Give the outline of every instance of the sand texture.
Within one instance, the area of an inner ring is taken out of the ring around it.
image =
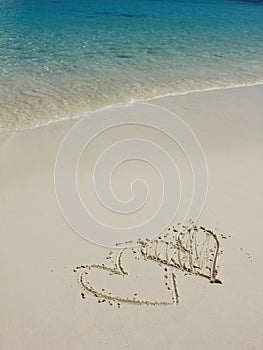
[[[262,324],[263,258],[262,252],[263,144],[263,85],[247,87],[225,89],[158,98],[148,102],[168,109],[181,117],[193,130],[204,149],[209,171],[209,187],[205,206],[197,224],[183,228],[178,224],[191,193],[189,169],[179,149],[168,139],[154,131],[126,128],[115,130],[93,142],[80,161],[79,185],[83,192],[83,202],[92,204],[92,211],[108,223],[124,225],[126,218],[122,216],[110,216],[100,205],[90,187],[90,175],[97,158],[105,146],[130,134],[137,137],[144,135],[161,144],[177,162],[183,176],[184,193],[181,206],[173,224],[157,237],[142,241],[134,248],[131,243],[111,249],[92,244],[75,233],[64,219],[58,207],[54,186],[54,165],[61,141],[77,120],[69,120],[26,131],[0,131],[0,223],[1,227],[0,349],[7,350],[137,349],[179,349],[250,350],[263,348]],[[123,200],[127,199],[127,186],[138,173],[143,172],[153,190],[149,196],[150,204],[133,218],[128,218],[128,226],[148,216],[160,201],[160,192],[157,185],[159,178],[147,165],[136,162],[117,172],[113,187]]]

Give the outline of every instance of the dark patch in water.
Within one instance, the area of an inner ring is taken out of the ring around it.
[[[257,5],[262,6],[263,4],[263,0],[227,0],[230,2],[234,2],[246,4]]]
[[[147,48],[146,51],[147,54],[152,55],[158,55],[161,51],[161,49],[159,48]]]
[[[140,15],[124,13],[105,12],[97,12],[95,13],[99,16],[107,16],[116,17],[133,18],[143,18],[148,17],[150,16]]]
[[[116,56],[119,58],[132,58],[134,57],[130,55],[120,54]]]

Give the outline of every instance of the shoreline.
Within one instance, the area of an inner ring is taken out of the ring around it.
[[[64,116],[58,117],[57,119],[51,120],[45,123],[26,128],[14,128],[0,127],[0,132],[3,131],[21,132],[45,127],[49,125],[72,120],[72,121],[80,119],[87,115],[103,110],[109,109],[112,107],[120,105],[127,105],[131,103],[142,102],[140,103],[154,101],[160,99],[168,97],[179,96],[184,96],[184,95],[200,93],[205,92],[222,90],[235,89],[250,87],[263,85],[263,81],[253,83],[249,84],[241,84],[226,86],[210,87],[212,88],[200,89],[192,90],[180,92],[173,92],[155,96],[149,98],[143,99],[137,99],[131,98],[129,102],[122,102],[101,107],[95,110],[86,111],[86,112],[80,115]]]

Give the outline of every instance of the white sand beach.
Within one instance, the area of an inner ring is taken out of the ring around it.
[[[124,304],[119,308],[117,304],[101,303],[92,295],[81,298],[82,289],[78,281],[78,272],[74,273],[73,269],[80,264],[110,264],[105,258],[110,250],[88,242],[73,231],[64,219],[58,207],[54,186],[54,168],[59,146],[68,131],[77,121],[69,120],[26,131],[0,131],[0,223],[1,227],[0,310],[0,350],[23,350],[122,349],[237,350],[263,349],[262,321],[263,302],[262,298],[263,284],[262,272],[263,260],[262,248],[263,244],[262,226],[263,170],[263,84],[245,87],[222,89],[157,98],[148,102],[174,112],[186,122],[197,136],[204,150],[208,165],[209,181],[207,200],[198,224],[225,235],[228,239],[219,239],[224,253],[218,257],[218,276],[223,284],[211,284],[207,279],[175,271],[179,296],[179,304],[160,306]],[[109,275],[99,269],[92,282],[106,288],[112,288],[125,296],[136,292],[143,298],[169,300],[170,296],[164,287],[163,268],[140,260],[127,259],[125,267],[132,271],[130,279]],[[105,136],[108,140],[94,142],[81,161],[80,187],[85,193],[85,181],[89,184],[89,177],[97,156],[109,142],[130,134],[128,129]],[[156,174],[151,172],[147,167],[137,162],[133,166],[119,171],[113,187],[126,199],[127,183],[142,170],[154,187]],[[107,216],[105,208],[101,209],[90,191],[83,194],[84,201],[92,203],[94,211],[108,222],[124,224],[126,219]],[[149,131],[149,138],[158,141],[169,151],[170,155],[184,167],[182,157],[170,140]],[[148,215],[160,199],[160,192],[154,188],[150,204],[144,208],[143,217]],[[180,218],[189,194],[186,185],[186,192],[178,217]],[[145,132],[135,131],[136,137],[143,136]],[[132,224],[140,218],[139,214],[128,223]],[[186,184],[189,175],[185,169]]]

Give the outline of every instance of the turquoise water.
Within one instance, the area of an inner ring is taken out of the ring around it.
[[[53,120],[82,114],[89,110],[120,102],[126,102],[132,99],[144,99],[159,95],[193,90],[244,84],[251,84],[263,81],[263,1],[190,0],[39,0],[0,0],[0,127],[25,128],[47,123]]]

